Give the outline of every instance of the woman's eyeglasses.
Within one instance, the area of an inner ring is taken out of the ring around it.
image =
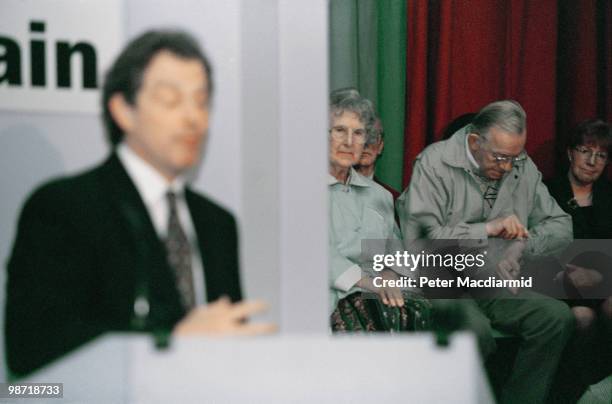
[[[351,129],[347,127],[342,125],[331,127],[330,132],[334,139],[340,141],[344,141],[348,139],[349,133],[351,133]],[[365,144],[367,139],[367,133],[365,129],[360,128],[352,130],[352,141],[359,144]]]
[[[585,159],[590,160],[595,156],[595,161],[600,164],[606,163],[608,160],[608,152],[595,151],[589,148],[582,146],[577,146],[573,148],[578,152],[580,157]]]

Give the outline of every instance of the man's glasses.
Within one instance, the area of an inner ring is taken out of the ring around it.
[[[333,138],[338,141],[344,141],[348,139],[349,133],[351,133],[351,129],[347,127],[342,125],[338,125],[331,128],[330,133]],[[352,130],[352,137],[352,141],[358,144],[362,144],[366,143],[367,137],[367,133],[365,129],[360,128]]]
[[[574,148],[578,153],[580,157],[584,159],[591,160],[595,155],[595,161],[599,164],[605,164],[608,160],[608,153],[604,152],[596,152],[589,148],[582,146],[578,146]]]
[[[482,135],[478,135],[480,140],[479,141],[483,149],[491,155],[494,160],[497,164],[502,165],[510,163],[514,166],[526,160],[527,158],[527,153],[524,151],[519,154],[520,155],[514,156],[509,156],[501,154],[496,153],[492,151],[487,147],[483,147],[487,142],[486,137],[485,139]]]
[[[493,158],[497,164],[506,164],[510,163],[513,165],[515,165],[524,161],[527,159],[527,155],[525,152],[521,152],[518,156],[506,156],[491,152],[491,154]]]

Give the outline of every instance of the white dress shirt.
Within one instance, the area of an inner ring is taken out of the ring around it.
[[[168,224],[169,208],[166,193],[171,190],[176,196],[178,219],[190,243],[193,278],[196,304],[204,304],[206,301],[204,285],[204,278],[203,267],[196,233],[192,218],[185,200],[184,190],[186,182],[184,176],[179,176],[170,182],[139,156],[125,143],[121,143],[117,148],[118,157],[136,188],[142,199],[157,233],[162,241],[166,238],[168,230]]]

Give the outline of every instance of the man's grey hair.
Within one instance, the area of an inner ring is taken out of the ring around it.
[[[376,115],[373,103],[366,98],[361,96],[359,92],[354,88],[342,88],[333,91],[330,95],[330,124],[333,117],[339,116],[348,111],[356,114],[358,118],[364,125],[368,134],[367,143],[372,143],[377,140],[379,132],[375,128]]]
[[[513,100],[501,100],[489,104],[482,108],[473,119],[469,129],[469,133],[475,133],[487,138],[490,128],[496,127],[506,132],[514,134],[523,134],[526,128],[526,113],[519,103]]]

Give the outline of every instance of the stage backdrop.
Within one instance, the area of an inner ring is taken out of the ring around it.
[[[0,58],[0,109],[40,112],[44,111],[73,113],[78,112],[96,113],[100,111],[99,92],[101,72],[105,70],[122,41],[123,25],[120,0],[77,2],[70,0],[40,1],[32,0],[4,0],[2,4],[0,40],[2,51]],[[104,30],[100,29],[99,21],[104,21]]]
[[[408,183],[414,158],[426,144],[441,138],[444,128],[455,118],[465,113],[478,111],[483,105],[498,99],[516,99],[527,112],[528,138],[526,149],[547,179],[560,170],[566,156],[557,152],[563,148],[568,130],[582,120],[596,117],[612,121],[612,5],[610,1],[588,0],[575,1],[553,0],[494,0],[441,1],[407,0],[407,73],[406,116],[403,185]]]
[[[467,112],[475,112],[488,103],[499,99],[512,98],[520,102],[528,114],[528,133],[527,150],[546,178],[562,171],[564,159],[562,149],[569,129],[579,121],[596,117],[612,122],[612,2],[605,0],[566,1],[562,0],[387,0],[339,0],[332,2],[330,20],[331,40],[331,89],[354,85],[376,103],[385,129],[385,149],[376,175],[400,191],[409,183],[414,158],[430,143],[441,139],[444,130],[451,121]]]

